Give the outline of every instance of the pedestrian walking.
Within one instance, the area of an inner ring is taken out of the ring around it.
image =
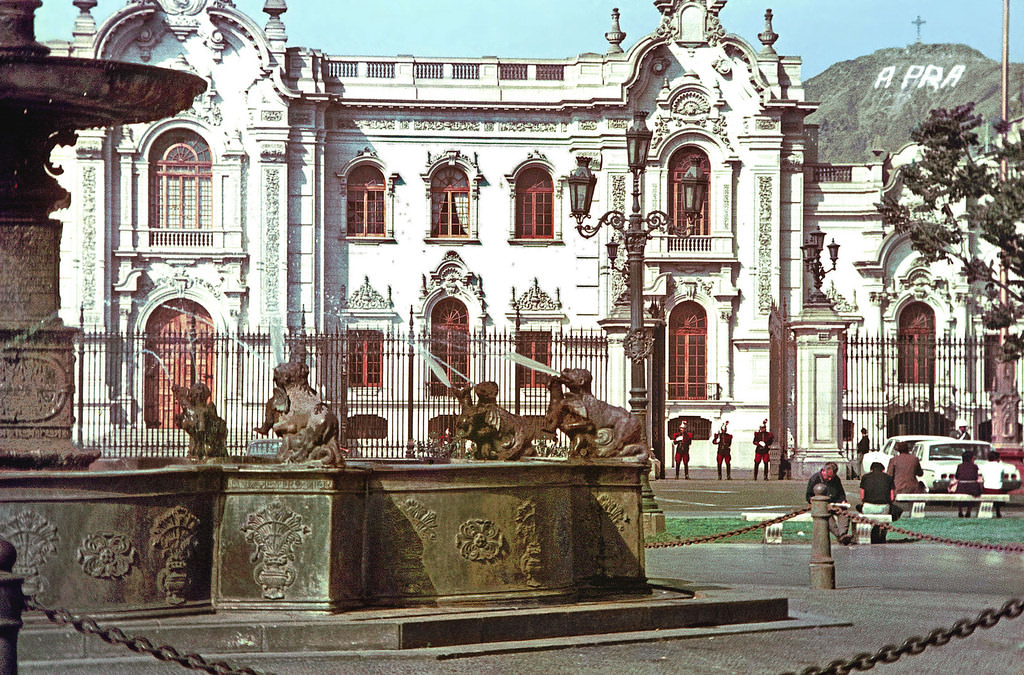
[[[678,479],[679,475],[680,464],[682,464],[684,469],[684,479],[690,479],[688,467],[690,456],[690,449],[693,439],[693,434],[687,429],[687,422],[684,420],[680,422],[679,429],[672,435],[672,439],[674,451],[675,473],[675,478]]]
[[[824,495],[829,498],[830,503],[847,505],[846,500],[846,494],[841,481],[837,476],[838,466],[835,462],[828,462],[822,466],[821,470],[812,475],[808,482],[805,496],[808,503],[815,494],[814,489],[816,485],[821,484],[825,487]],[[849,516],[845,508],[831,512],[828,521],[829,530],[841,544],[848,545],[852,543],[853,539],[849,532]]]
[[[897,454],[890,460],[886,471],[893,479],[897,495],[919,493],[918,477],[923,475],[923,469],[917,456],[910,453],[911,444],[903,441],[896,443]]]
[[[727,430],[729,422],[724,420],[718,432],[713,435],[712,443],[717,446],[716,462],[718,471],[718,479],[722,480],[722,464],[725,463],[727,480],[731,480],[731,445],[733,437]]]
[[[759,466],[763,460],[764,465],[764,480],[768,480],[770,453],[769,455],[770,448],[774,441],[774,435],[767,428],[768,420],[764,419],[759,429],[755,432],[753,437],[754,451],[754,470],[753,479],[757,480]]]
[[[861,435],[857,443],[856,450],[857,455],[856,470],[857,474],[865,473],[864,465],[864,457],[870,450],[870,441],[866,427],[860,430]]]

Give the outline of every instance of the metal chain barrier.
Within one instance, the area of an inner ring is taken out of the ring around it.
[[[865,652],[857,655],[848,661],[839,660],[833,661],[821,668],[810,667],[800,671],[800,675],[845,675],[855,670],[862,671],[869,670],[879,663],[893,663],[905,655],[916,655],[922,653],[927,647],[945,645],[953,638],[966,638],[979,628],[990,628],[1004,618],[1013,619],[1024,613],[1024,599],[1013,599],[1008,601],[1000,609],[986,608],[972,621],[961,619],[948,629],[934,629],[925,637],[912,637],[906,640],[898,647],[894,645],[886,645],[873,654]],[[791,672],[783,675],[797,675]]]
[[[663,548],[676,547],[710,542],[734,536],[759,529],[762,529],[774,524],[780,523],[811,510],[809,506],[773,519],[768,520],[735,530],[723,533],[702,536],[684,540],[664,542],[651,542],[645,544],[645,548]]]
[[[871,524],[883,530],[906,535],[919,539],[951,545],[985,550],[1016,553],[1024,553],[1024,544],[994,544],[979,542],[972,542],[925,534],[873,520],[869,516],[865,516],[849,509],[848,514],[850,520],[860,523]],[[837,511],[842,509],[830,506],[830,510]]]
[[[65,609],[52,609],[44,606],[30,596],[25,596],[25,608],[43,612],[49,621],[58,625],[70,625],[77,631],[83,634],[96,636],[110,644],[121,645],[134,652],[148,654],[161,661],[175,662],[185,668],[217,675],[269,675],[248,667],[236,668],[223,661],[210,662],[200,655],[193,653],[183,654],[173,647],[165,645],[155,646],[146,637],[129,636],[117,627],[103,628],[92,618],[75,616]]]

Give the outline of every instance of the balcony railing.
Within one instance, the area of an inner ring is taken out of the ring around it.
[[[709,236],[692,236],[684,238],[674,237],[667,239],[667,252],[707,253],[712,251],[712,242],[713,238]]]
[[[690,383],[668,382],[668,400],[695,400],[714,401],[721,400],[722,389],[720,384],[708,382],[692,382]]]
[[[851,183],[853,179],[853,166],[817,165],[813,167],[813,182]]]
[[[395,79],[395,62],[367,62],[367,77],[381,79]]]
[[[452,78],[458,80],[478,80],[480,77],[480,68],[479,64],[473,63],[454,63],[452,66]]]
[[[444,75],[444,63],[416,63],[414,67],[414,76],[418,79],[443,79]]]
[[[208,248],[214,246],[214,231],[210,230],[188,229],[150,229],[149,234],[149,247],[195,248],[202,247]]]

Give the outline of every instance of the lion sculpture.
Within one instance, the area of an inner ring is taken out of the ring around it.
[[[551,378],[549,385],[550,399],[543,430],[550,433],[560,429],[570,439],[569,458],[644,458],[649,453],[642,441],[642,429],[640,420],[621,407],[611,405],[595,397],[591,392],[592,374],[585,369],[570,368]]]

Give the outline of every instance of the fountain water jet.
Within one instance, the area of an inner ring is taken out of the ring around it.
[[[55,145],[72,145],[76,139],[75,130],[140,122],[164,118],[189,107],[194,97],[206,89],[206,82],[196,75],[136,64],[51,56],[48,49],[34,40],[34,11],[41,6],[41,0],[0,0],[0,268],[5,272],[0,287],[0,361],[0,468],[82,467],[96,459],[99,453],[76,451],[71,444],[73,377],[72,339],[75,331],[56,320],[39,329],[40,324],[59,310],[58,277],[61,223],[48,217],[54,210],[67,206],[71,197],[53,178],[61,172],[48,162]]]

